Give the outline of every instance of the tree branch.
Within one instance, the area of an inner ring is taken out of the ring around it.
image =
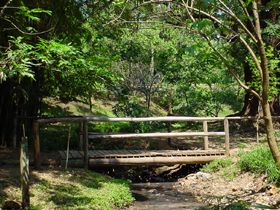
[[[203,14],[207,16],[212,20],[220,25],[224,27],[230,31],[231,31],[236,35],[238,35],[238,37],[241,42],[249,52],[252,57],[257,68],[260,74],[261,80],[263,80],[263,75],[261,66],[259,61],[256,55],[249,44],[248,43],[241,35],[227,26],[226,26],[218,19],[212,15],[204,11],[200,11],[199,9],[191,7],[183,0],[182,0],[185,7],[193,22],[195,19],[191,14],[189,10],[190,9],[197,12],[201,12]]]
[[[220,8],[220,9],[226,13],[228,14],[235,19],[235,20],[243,29],[253,40],[255,42],[257,42],[257,40],[254,36],[249,30],[243,23],[234,13],[222,0],[218,0],[224,7],[226,9]]]
[[[242,88],[256,96],[260,101],[262,100],[260,95],[254,90],[252,89],[242,82],[238,75],[232,70],[232,66],[231,66],[226,58],[215,48],[211,42],[211,41],[208,36],[200,31],[197,32],[202,35],[203,38],[205,38],[208,44],[216,53],[224,62],[225,64],[228,68],[227,68],[230,73],[235,79]],[[189,14],[192,21],[195,22],[195,18],[192,15],[188,9],[189,8],[185,8],[187,9],[187,13]],[[184,0],[183,0],[184,4],[186,4]],[[188,2],[188,0],[187,0],[187,4]]]
[[[4,14],[4,10],[8,7],[8,5],[12,3],[13,0],[8,0],[6,4],[3,6],[1,11],[0,12],[0,17]]]
[[[254,29],[255,28],[253,23],[251,19],[251,17],[247,9],[244,4],[243,0],[238,0],[238,1],[240,5],[243,10],[243,11],[247,17],[249,21],[251,28]],[[255,31],[254,32],[255,34]]]
[[[55,28],[53,27],[45,31],[34,33],[26,32],[21,29],[10,20],[6,18],[1,18],[4,20],[8,22],[17,30],[23,34],[28,35],[40,35],[51,31]]]

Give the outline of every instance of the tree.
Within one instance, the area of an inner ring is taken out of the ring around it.
[[[17,0],[12,1],[8,0],[0,3],[0,29],[1,33],[0,42],[1,47],[0,64],[0,125],[1,144],[15,147],[17,138],[16,134],[19,130],[18,121],[18,116],[37,116],[40,112],[41,103],[43,98],[47,96],[58,96],[64,101],[72,100],[79,97],[88,101],[97,90],[102,88],[105,82],[112,80],[115,75],[111,75],[108,70],[115,56],[111,51],[110,40],[118,37],[117,29],[109,26],[101,28],[99,25],[108,20],[111,2],[92,1],[92,4],[79,1],[52,1],[48,2],[28,0],[21,1]],[[6,132],[11,129],[14,132]],[[103,12],[109,10],[104,14]]]
[[[280,155],[274,134],[270,106],[269,102],[275,93],[275,88],[279,87],[276,77],[280,65],[275,65],[275,59],[271,59],[270,54],[274,55],[278,53],[277,49],[273,48],[276,41],[275,37],[267,37],[263,33],[266,25],[269,25],[267,19],[267,14],[271,12],[273,17],[271,18],[274,22],[279,16],[279,2],[274,0],[250,0],[246,1],[240,0],[233,1],[227,0],[196,0],[166,1],[157,0],[155,1],[137,1],[136,9],[140,12],[143,8],[147,9],[147,5],[150,5],[150,16],[145,13],[136,19],[137,22],[148,21],[161,20],[176,27],[183,28],[190,26],[190,31],[194,31],[205,39],[213,50],[225,64],[229,72],[246,92],[254,96],[261,105],[264,119],[268,143],[275,161],[280,168]],[[229,57],[217,48],[219,41],[232,44],[238,42],[248,54],[243,61],[243,65],[249,65],[253,81],[243,81],[239,74],[238,68],[233,63],[233,59]]]
[[[205,8],[201,8],[198,1],[182,1],[191,19],[195,22],[197,22],[193,15],[195,13],[200,13],[204,15],[214,23],[219,25],[219,29],[224,29],[230,31],[242,44],[248,51],[254,63],[254,65],[258,72],[258,79],[260,83],[259,91],[256,91],[248,85],[244,84],[233,70],[234,68],[220,52],[216,51],[219,55],[227,64],[230,69],[231,74],[232,74],[243,88],[257,97],[261,104],[264,118],[267,137],[267,140],[276,164],[280,167],[280,155],[275,136],[269,102],[269,97],[271,93],[270,85],[271,79],[270,75],[272,70],[267,56],[267,47],[264,41],[261,26],[261,18],[260,20],[261,7],[264,6],[264,2],[257,0],[249,1],[247,5],[241,0],[239,2],[239,4],[227,4],[227,2],[222,0],[216,1],[206,1],[207,4]],[[224,19],[230,20],[238,29],[233,29],[230,24],[224,21]],[[251,21],[250,28],[243,23],[243,19]],[[201,32],[208,41],[210,46],[214,47],[209,37]],[[249,8],[253,14],[253,19],[252,21],[249,12]],[[243,14],[237,13],[239,11],[243,11]],[[226,18],[222,17],[226,15]]]

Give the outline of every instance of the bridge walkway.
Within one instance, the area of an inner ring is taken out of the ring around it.
[[[162,165],[185,164],[197,164],[206,163],[226,156],[226,150],[162,150],[100,150],[89,150],[88,155],[88,163],[89,167],[104,165],[110,166],[115,165]],[[71,166],[82,167],[84,163],[84,155],[83,151],[74,150],[70,150],[68,156],[68,164]],[[60,157],[63,165],[66,160],[67,156],[67,151],[59,151]]]

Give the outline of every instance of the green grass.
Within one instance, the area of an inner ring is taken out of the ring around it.
[[[60,171],[36,172],[35,175],[38,179],[31,187],[31,199],[32,209],[87,209],[106,210],[119,209],[134,201],[129,189],[129,183],[124,180],[114,179],[94,172],[81,170],[73,170],[68,172]]]
[[[269,182],[275,184],[280,185],[280,171],[277,167],[273,159],[269,148],[263,145],[259,145],[251,151],[247,151],[241,150],[238,155],[238,160],[235,162],[229,158],[215,160],[208,164],[203,167],[201,171],[211,173],[216,172],[220,173],[220,175],[228,180],[232,180],[241,172],[249,172],[257,174],[266,174]]]
[[[226,180],[231,181],[237,176],[240,171],[236,164],[229,158],[225,158],[227,159],[221,159],[215,160],[206,165],[202,168],[202,171],[205,172],[210,173],[219,172],[221,176],[225,178]]]
[[[241,170],[242,171],[249,171],[254,173],[263,174],[267,174],[268,178],[268,181],[276,184],[280,184],[280,171],[277,167],[272,157],[272,155],[268,147],[261,145],[260,145],[250,152],[244,152],[240,154],[240,157],[238,162],[237,163]]]
[[[233,162],[231,159],[227,158],[225,159],[218,159],[211,162],[203,167],[202,170],[203,172],[207,172],[210,173],[220,171],[220,170],[225,168],[231,166]]]
[[[71,209],[84,209],[107,210],[111,210],[120,209],[130,204],[134,199],[130,191],[129,182],[124,180],[111,178],[111,177],[90,171],[76,169],[67,171],[50,169],[36,171],[31,172],[30,192],[30,201],[31,205],[30,209],[36,210]],[[7,178],[2,182],[0,190],[0,210],[3,203],[8,200],[19,201],[21,200],[21,193],[18,179],[18,174],[13,172],[15,168],[10,168],[11,176]]]

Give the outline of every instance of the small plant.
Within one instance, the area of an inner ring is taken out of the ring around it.
[[[272,155],[268,147],[264,146],[257,146],[253,151],[245,153],[240,154],[240,159],[237,163],[242,172],[243,171],[249,171],[255,173],[260,173],[267,174],[268,176],[268,181],[273,183],[280,184],[280,171],[277,167],[272,157]]]
[[[240,170],[236,164],[233,164],[229,165],[230,166],[224,168],[223,170],[222,168],[221,175],[221,176],[225,178],[226,180],[230,181],[234,180],[234,179],[238,174],[240,171]]]
[[[215,160],[204,166],[202,169],[203,172],[208,172],[208,173],[220,171],[218,170],[231,166],[233,163],[234,162],[230,159],[217,159],[219,160]]]

